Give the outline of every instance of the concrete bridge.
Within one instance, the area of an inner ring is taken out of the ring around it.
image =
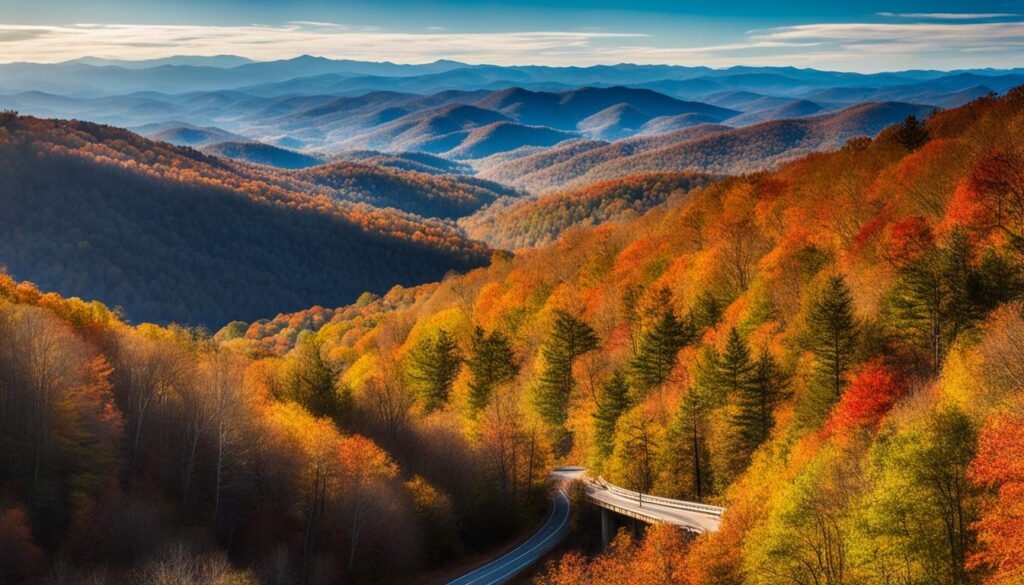
[[[615,532],[616,525],[627,519],[645,524],[671,524],[697,534],[717,531],[725,509],[717,506],[659,497],[628,490],[609,483],[601,477],[591,478],[583,467],[564,467],[555,470],[554,476],[563,481],[582,480],[589,501],[601,509],[602,538],[606,545]]]

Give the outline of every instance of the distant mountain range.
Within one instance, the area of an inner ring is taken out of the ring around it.
[[[180,56],[143,61],[85,58],[54,64],[22,63],[0,64],[0,88],[10,93],[32,89],[93,97],[142,91],[183,92],[235,89],[265,97],[330,94],[356,95],[378,90],[431,93],[446,89],[495,90],[511,87],[558,90],[576,87],[626,85],[647,88],[678,97],[692,98],[736,88],[796,97],[821,89],[854,87],[881,90],[887,88],[944,87],[944,91],[958,91],[973,86],[986,86],[999,93],[1021,83],[1008,78],[1022,75],[1024,69],[1002,70],[980,69],[949,72],[919,70],[866,74],[785,67],[738,67],[723,68],[623,64],[576,67],[474,65],[445,60],[422,64],[402,64],[330,59],[306,55],[290,59],[256,62],[240,57],[223,55],[210,57]],[[903,95],[887,99],[905,99]]]
[[[579,138],[609,141],[661,134],[704,124],[720,124],[735,127],[833,112],[883,96],[893,102],[904,92],[898,89],[835,88],[814,90],[816,99],[787,97],[744,90],[715,91],[701,101],[679,99],[650,89],[622,86],[600,87],[587,86],[554,92],[513,87],[496,91],[449,89],[425,95],[394,91],[376,91],[357,96],[302,95],[263,97],[235,90],[223,90],[168,94],[150,91],[94,98],[70,97],[35,91],[0,96],[0,106],[40,117],[75,118],[131,128],[147,136],[175,144],[200,147],[222,142],[258,142],[318,157],[345,151],[420,152],[457,160],[476,160],[524,149],[550,147]],[[931,91],[917,86],[909,93],[920,99],[907,102],[924,106],[943,107],[990,93],[988,89],[958,89],[961,85],[940,77]],[[254,146],[235,153],[242,159],[254,160]],[[273,164],[280,156],[257,160]]]

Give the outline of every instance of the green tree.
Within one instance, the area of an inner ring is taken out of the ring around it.
[[[744,582],[754,585],[773,585],[779,583],[790,583],[796,585],[843,585],[860,581],[851,580],[850,547],[852,529],[843,519],[857,498],[861,478],[856,458],[851,453],[832,444],[826,444],[816,456],[808,462],[794,479],[777,488],[781,491],[777,504],[771,510],[769,515],[748,537],[749,546],[745,547],[744,562],[749,579]],[[912,585],[893,579],[876,581],[880,583]]]
[[[699,501],[712,493],[714,479],[711,464],[710,450],[707,442],[709,415],[715,403],[714,397],[709,395],[709,387],[699,384],[693,384],[669,425],[663,445],[658,456],[659,476],[656,493],[668,497],[695,500]]]
[[[775,424],[774,408],[785,396],[786,378],[770,353],[764,348],[753,367],[749,382],[741,386],[736,403],[737,409],[730,421],[732,437],[732,448],[735,473],[739,473],[748,466],[753,453],[768,437]]]
[[[739,334],[736,328],[731,328],[725,351],[716,362],[717,373],[715,377],[715,384],[723,397],[732,397],[744,392],[752,383],[754,368],[754,364],[751,359],[749,347]]]
[[[929,414],[927,419],[909,428],[881,436],[874,444],[868,462],[868,483],[871,487],[863,506],[857,507],[852,524],[859,533],[852,550],[856,563],[879,582],[926,583],[957,585],[975,582],[965,565],[967,555],[975,545],[975,535],[971,527],[977,518],[977,489],[965,476],[977,449],[977,434],[974,424],[966,414],[956,408],[947,408]]]
[[[327,416],[337,419],[345,417],[351,405],[350,396],[343,391],[339,391],[339,373],[322,357],[322,341],[313,331],[304,331],[299,337],[294,349],[289,357],[290,363],[287,372],[287,397],[302,405],[316,416]]]
[[[422,339],[411,355],[411,377],[420,387],[425,409],[429,412],[439,409],[447,403],[452,386],[458,374],[462,361],[455,340],[445,331],[441,329],[434,339]]]
[[[845,375],[852,365],[857,339],[857,328],[852,297],[843,277],[835,274],[828,281],[824,289],[814,301],[809,315],[808,340],[809,346],[815,357],[818,373],[823,382],[831,391],[828,402],[829,408],[839,397],[846,384]]]
[[[619,419],[630,406],[630,402],[628,394],[629,390],[626,377],[621,371],[616,371],[613,375],[603,386],[597,408],[594,413],[595,437],[596,454],[598,462],[604,462],[611,455],[614,448],[616,426]]]
[[[647,392],[660,386],[665,382],[675,366],[678,354],[681,349],[695,340],[696,332],[691,321],[678,319],[671,309],[665,309],[660,317],[650,329],[642,334],[636,356],[630,361],[630,370],[636,388],[643,392]]]
[[[930,249],[900,269],[897,282],[890,294],[887,313],[896,333],[928,353],[933,373],[937,373],[948,350],[959,336],[974,327],[990,309],[1003,300],[1019,295],[1019,277],[1014,275],[1013,265],[1001,262],[992,256],[983,264],[984,272],[973,266],[973,252],[966,234],[956,228],[942,246]]]
[[[612,480],[626,488],[642,493],[650,493],[655,484],[656,474],[656,454],[658,450],[657,425],[638,408],[622,417],[618,424],[613,458],[614,462]]]
[[[893,135],[896,142],[911,151],[916,151],[930,140],[930,135],[923,122],[913,115],[908,115],[903,121],[896,126],[895,131]]]
[[[703,330],[709,329],[718,324],[721,320],[724,309],[723,304],[715,295],[708,291],[704,291],[697,299],[694,311],[694,321],[696,326]]]
[[[566,453],[571,445],[571,438],[565,428],[570,398],[575,385],[572,369],[577,358],[598,347],[598,337],[589,325],[580,319],[564,311],[555,311],[555,319],[553,328],[542,348],[542,353],[545,363],[535,397],[535,406],[539,415],[550,426],[555,452],[561,454]]]
[[[478,326],[474,332],[468,367],[471,375],[469,383],[470,391],[470,403],[475,413],[486,407],[495,386],[512,380],[518,372],[514,354],[508,339],[498,331],[487,334]]]

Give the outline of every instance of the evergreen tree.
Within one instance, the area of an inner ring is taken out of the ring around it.
[[[461,366],[461,357],[454,339],[445,331],[441,330],[435,339],[423,339],[411,355],[412,365],[411,378],[420,385],[426,411],[430,412],[442,407],[447,403],[452,386]]]
[[[322,342],[314,332],[306,331],[301,334],[291,355],[287,376],[287,397],[302,405],[316,416],[343,417],[346,413],[346,408],[351,405],[337,388],[338,374],[322,357]]]
[[[996,305],[1019,295],[1019,277],[1014,266],[998,260],[991,254],[977,269],[973,263],[973,252],[966,234],[957,228],[951,234],[943,246],[928,251],[915,261],[901,268],[897,282],[890,296],[889,315],[894,331],[928,353],[933,372],[937,373],[948,349],[962,333],[971,329]]]
[[[678,353],[684,347],[695,340],[696,332],[692,322],[679,320],[671,309],[666,309],[654,325],[642,335],[637,354],[630,363],[630,369],[636,388],[643,392],[647,392],[662,385],[668,377],[675,366]]]
[[[598,338],[593,329],[585,322],[564,311],[556,311],[554,326],[542,349],[545,364],[535,398],[535,405],[540,416],[551,427],[553,444],[557,453],[563,454],[569,451],[571,438],[564,426],[568,415],[569,402],[575,383],[572,371],[573,364],[577,358],[598,347]]]
[[[719,323],[722,317],[723,309],[723,303],[718,300],[711,292],[705,291],[697,298],[694,314],[694,321],[696,326],[703,330],[710,329]]]
[[[629,389],[625,375],[620,371],[616,371],[608,382],[604,384],[597,408],[593,415],[595,428],[595,443],[598,462],[604,462],[611,455],[614,448],[616,425],[620,417],[629,407],[630,403],[628,395]]]
[[[739,334],[736,328],[731,328],[725,351],[717,361],[717,385],[723,397],[730,397],[745,391],[751,384],[754,367],[751,358],[749,347]]]
[[[831,277],[820,295],[814,302],[809,315],[808,345],[815,356],[818,371],[823,383],[831,390],[830,405],[838,399],[846,383],[843,375],[851,368],[857,337],[857,326],[854,313],[852,296],[842,276],[836,275]]]
[[[716,402],[706,385],[694,384],[684,399],[679,410],[669,426],[666,439],[658,458],[659,477],[657,493],[668,497],[700,501],[712,493],[713,477],[709,447],[707,442],[708,428],[708,417]]]
[[[470,391],[470,403],[474,412],[478,412],[488,405],[492,391],[497,385],[510,381],[516,376],[518,369],[509,340],[498,331],[487,334],[478,326],[474,332],[470,358],[467,363],[471,375],[469,383]]]
[[[897,125],[894,135],[895,141],[911,151],[916,151],[929,141],[930,137],[929,133],[924,124],[915,115],[908,115],[901,123]]]
[[[775,423],[773,411],[775,407],[784,396],[786,380],[771,354],[765,348],[754,365],[749,382],[741,387],[736,404],[737,409],[730,422],[731,427],[734,473],[740,473],[748,466],[753,453],[768,437]]]

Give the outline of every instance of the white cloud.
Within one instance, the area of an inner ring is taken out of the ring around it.
[[[1015,17],[1021,15],[1014,13],[906,13],[878,12],[878,16],[899,18],[916,19],[955,20],[974,20]]]
[[[255,59],[272,60],[307,54],[336,58],[417,63],[443,58],[475,63],[573,65],[626,62],[721,66],[741,64],[760,65],[783,65],[865,71],[921,67],[948,69],[984,66],[1020,67],[1019,51],[1024,42],[1024,22],[1003,20],[980,22],[940,20],[926,22],[838,23],[805,24],[753,30],[721,43],[687,46],[644,34],[594,30],[461,33],[431,27],[417,32],[403,32],[317,21],[297,21],[279,25],[211,26],[100,24],[89,23],[62,26],[0,25],[0,61],[54,62],[86,56],[141,59],[181,55],[235,54]],[[674,38],[686,38],[685,30]]]
[[[585,61],[595,42],[643,38],[647,35],[602,32],[548,31],[495,33],[453,33],[435,30],[424,32],[394,32],[364,28],[356,29],[335,23],[296,21],[283,25],[209,26],[95,24],[79,24],[67,26],[0,25],[0,53],[5,61],[55,62],[88,55],[100,57],[146,59],[174,54],[207,55],[231,53],[257,59],[277,59],[307,54],[338,58],[377,60],[386,59],[398,62],[422,62],[442,58],[502,64],[532,62],[535,56],[546,51],[572,47],[574,56]]]

